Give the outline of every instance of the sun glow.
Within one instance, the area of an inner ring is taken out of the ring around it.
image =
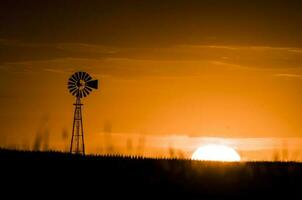
[[[194,160],[216,161],[224,161],[226,162],[239,161],[241,160],[240,156],[233,148],[223,145],[219,145],[209,144],[211,145],[206,145],[198,148],[192,155],[191,159]]]

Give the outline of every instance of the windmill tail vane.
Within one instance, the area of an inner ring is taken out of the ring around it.
[[[88,96],[94,89],[98,89],[98,80],[93,80],[91,76],[88,73],[79,71],[73,74],[68,80],[68,89],[71,94],[76,97],[76,101],[73,105],[75,106],[72,133],[70,148],[70,153],[81,154],[85,155],[84,133],[83,123],[82,116],[82,108],[83,104],[81,103],[81,99]]]

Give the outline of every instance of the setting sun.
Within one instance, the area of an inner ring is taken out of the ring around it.
[[[241,159],[239,155],[233,148],[223,145],[216,145],[210,144],[212,145],[208,145],[200,147],[192,154],[192,160],[197,160],[216,161],[224,161],[228,162],[235,161],[240,161],[240,159]]]

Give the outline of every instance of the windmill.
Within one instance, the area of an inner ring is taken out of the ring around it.
[[[81,99],[89,95],[92,90],[94,89],[98,89],[98,80],[93,80],[91,76],[88,73],[79,71],[73,74],[68,80],[68,89],[71,94],[76,97],[76,102],[73,104],[75,107],[73,125],[72,131],[72,135],[70,149],[70,153],[82,154],[85,155],[84,134],[82,118],[82,112],[81,107],[84,105],[81,103]]]

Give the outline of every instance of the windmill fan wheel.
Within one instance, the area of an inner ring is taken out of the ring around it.
[[[88,96],[93,89],[98,89],[98,80],[93,80],[91,76],[88,73],[79,71],[81,72],[79,72],[74,73],[69,79],[68,82],[68,89],[70,93],[78,98],[82,98]]]

